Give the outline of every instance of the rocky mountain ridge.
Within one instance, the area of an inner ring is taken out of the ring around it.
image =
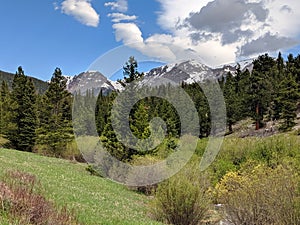
[[[163,79],[165,83],[166,82],[172,82],[177,84],[181,84],[182,82],[190,84],[197,82],[202,82],[207,79],[217,79],[225,75],[230,71],[233,75],[237,70],[237,64],[235,63],[223,65],[216,68],[211,68],[206,65],[194,60],[187,60],[154,68],[145,74],[142,83],[155,82],[162,82]],[[101,89],[105,93],[112,91],[120,91],[124,88],[119,82],[110,80],[101,73],[97,71],[87,71],[73,77],[67,77],[67,88],[72,94],[79,91],[83,94],[88,90],[93,89],[95,94],[99,93]],[[244,60],[239,63],[241,72],[247,69],[251,72],[253,68],[252,59],[250,60]]]

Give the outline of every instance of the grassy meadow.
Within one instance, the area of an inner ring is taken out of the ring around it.
[[[59,207],[66,205],[68,209],[74,210],[80,224],[126,224],[130,225],[137,224],[160,224],[148,218],[147,205],[149,201],[149,197],[130,191],[125,187],[109,180],[94,176],[92,176],[85,170],[86,164],[73,163],[65,160],[40,156],[36,154],[4,149],[0,149],[0,175],[3,176],[6,170],[18,170],[36,175],[42,186],[44,194],[48,199],[53,200],[55,204]],[[6,224],[5,219],[0,217],[1,224]]]

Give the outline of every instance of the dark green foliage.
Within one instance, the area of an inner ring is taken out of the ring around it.
[[[284,130],[288,130],[292,128],[295,124],[294,120],[296,119],[297,102],[300,96],[298,83],[297,85],[296,80],[291,73],[288,73],[284,79],[281,82],[279,87],[280,87],[277,100],[281,109],[280,118],[280,119],[284,119],[281,125],[281,129]]]
[[[230,72],[226,77],[226,81],[224,85],[224,90],[223,90],[226,106],[227,118],[227,122],[229,130],[229,134],[233,132],[233,128],[232,127],[241,117],[241,110],[242,106],[241,103],[241,99],[239,96],[238,78],[239,80],[240,78],[240,70],[238,70],[238,72],[234,78]]]
[[[46,82],[33,77],[30,77],[32,80],[36,90],[39,94],[43,94],[47,89],[48,87],[48,83]],[[4,80],[7,83],[10,90],[12,89],[12,85],[15,74],[5,72],[0,70],[0,82],[1,84]]]
[[[251,97],[249,102],[251,109],[252,113],[252,117],[256,124],[256,130],[260,129],[263,125],[263,117],[267,109],[271,102],[272,98],[271,98],[273,91],[272,80],[273,82],[274,69],[276,65],[275,60],[267,54],[264,55],[260,56],[259,55],[258,59],[253,61],[254,67],[252,73],[250,77],[250,88],[251,94],[250,92]]]
[[[115,97],[116,93],[113,93],[108,96],[99,96],[97,103],[96,110],[97,114],[96,119],[97,127],[100,138],[105,148],[115,157],[120,160],[125,161],[132,159],[133,155],[155,154],[160,149],[160,145],[153,149],[150,147],[159,144],[156,140],[161,137],[156,136],[160,133],[165,134],[162,126],[156,131],[150,139],[151,134],[150,129],[150,121],[154,118],[160,118],[165,121],[166,129],[166,138],[179,137],[180,133],[180,123],[179,118],[174,107],[164,99],[152,97],[142,99],[133,105],[132,109],[129,109],[131,99],[130,95],[122,96],[122,101],[119,103],[113,101]],[[129,133],[125,132],[131,132],[137,138],[141,140],[149,139],[142,146],[138,145],[132,144]],[[113,102],[116,110],[114,117],[114,121],[117,121],[113,127],[111,119],[111,110]],[[117,136],[115,130],[122,131],[122,135],[123,139],[121,141]],[[156,89],[150,91],[154,93],[161,89],[161,86]],[[174,144],[170,144],[170,149],[175,149]],[[129,131],[125,127],[129,122]],[[126,102],[126,104],[122,104],[123,100]],[[130,147],[133,145],[137,148]]]
[[[39,145],[44,145],[48,146],[50,151],[49,154],[53,154],[57,156],[61,155],[67,144],[73,140],[72,118],[71,109],[71,104],[72,98],[70,93],[66,89],[66,79],[63,77],[60,69],[56,68],[54,73],[51,79],[48,89],[40,100],[39,104],[40,104],[38,115],[39,117],[39,126],[37,130],[37,136],[38,134],[37,143]]]
[[[93,92],[93,90],[87,90],[85,94],[83,95],[79,92],[74,94],[73,101],[73,123],[74,131],[75,135],[80,136],[90,136],[95,135],[96,131],[96,127],[102,127],[101,132],[103,129],[103,124],[100,120],[104,117],[104,114],[102,111],[99,111],[98,104],[96,104],[96,102],[97,101],[96,97]],[[96,126],[95,123],[95,113],[97,116],[99,112],[103,117],[97,117],[96,115]],[[100,94],[99,96],[102,96],[102,90]],[[97,107],[95,110],[95,105],[97,105]]]
[[[207,179],[204,175],[200,173],[196,165],[189,165],[175,176],[160,184],[159,184],[153,201],[151,207],[152,215],[158,220],[165,223],[177,225],[191,225],[206,224],[204,220],[208,215],[209,207],[211,203],[208,191],[209,184]]]
[[[143,73],[139,73],[137,70],[138,66],[138,64],[134,57],[132,56],[131,56],[128,61],[128,63],[127,61],[124,67],[123,65],[123,71],[124,79],[126,83],[132,83],[130,82],[134,81],[143,76]]]
[[[186,85],[188,84],[182,84],[183,89],[185,90],[194,103],[196,108],[198,112],[200,129],[199,132],[199,136],[202,137],[208,137],[210,133],[211,129],[210,119],[210,111],[208,102],[206,97],[203,91],[199,85],[200,84],[192,84]],[[179,123],[180,125],[180,121],[178,121]]]
[[[223,91],[226,106],[227,118],[227,122],[229,133],[233,133],[233,125],[237,122],[248,117],[252,117],[256,125],[256,129],[260,129],[269,121],[283,119],[286,125],[289,129],[293,126],[297,107],[297,100],[299,103],[299,90],[296,82],[300,69],[298,69],[297,58],[290,56],[286,64],[280,53],[276,60],[267,54],[259,56],[253,63],[254,67],[251,73],[247,70],[241,71],[239,64],[235,74],[228,74],[219,80],[220,85]],[[166,139],[171,138],[178,138],[181,134],[181,123],[183,118],[179,117],[173,105],[165,99],[150,97],[143,99],[136,97],[141,100],[133,105],[129,104],[135,100],[128,94],[122,97],[126,104],[117,105],[117,113],[116,116],[120,122],[116,124],[114,128],[125,131],[124,127],[129,122],[131,132],[139,139],[146,139],[151,136],[150,127],[150,122],[153,118],[158,117],[162,119],[166,125]],[[96,118],[97,128],[105,147],[109,149],[109,152],[123,160],[131,160],[132,156],[145,154],[125,145],[132,143],[129,134],[123,134],[123,139],[120,141],[113,129],[110,118],[110,112],[112,104],[116,105],[113,101],[118,94],[115,93],[112,95],[103,96],[101,93],[96,106],[97,117]],[[205,95],[199,84],[186,84],[182,83],[181,88],[183,88],[192,100],[198,112],[200,129],[199,132],[199,138],[206,137],[215,132],[211,125],[211,116],[210,107],[221,104],[217,102],[211,102],[209,107],[206,95],[214,96],[214,90],[206,90]],[[126,82],[131,82],[139,78],[133,74],[138,74],[137,69],[137,62],[131,57],[124,67],[124,74],[130,77],[125,78]],[[162,85],[145,90],[145,93],[152,93],[154,97],[159,93],[175,93],[176,88],[169,85]],[[181,107],[184,111],[186,102],[179,98],[175,100]],[[159,146],[146,154],[156,154],[159,148]],[[122,117],[128,111],[127,106],[132,108],[127,118]],[[189,118],[190,111],[183,114]],[[188,128],[192,131],[193,127]]]
[[[89,90],[85,93],[77,93],[73,96],[76,103],[73,109],[73,114],[80,113],[81,117],[76,117],[74,121],[76,135],[93,136],[97,132],[104,145],[112,155],[123,161],[131,160],[134,156],[155,155],[166,156],[176,150],[176,139],[186,132],[193,131],[196,125],[191,123],[187,128],[181,125],[185,118],[191,118],[191,112],[187,109],[185,100],[180,98],[174,99],[176,90],[174,86],[164,84],[150,89],[145,88],[144,93],[135,93],[140,97],[122,93],[125,104],[118,104],[114,102],[119,93],[115,92],[105,94],[101,91],[99,97],[95,97],[93,90]],[[1,88],[0,105],[1,118],[0,122],[1,136],[8,138],[14,146],[20,149],[31,151],[37,134],[37,148],[48,146],[51,153],[60,156],[66,145],[73,139],[71,107],[72,97],[66,90],[66,80],[62,75],[60,69],[56,69],[47,90],[43,96],[37,96],[31,81],[25,75],[20,67],[18,72],[14,77],[14,82],[10,84],[3,81]],[[224,93],[224,97],[227,109],[227,122],[229,133],[233,132],[233,125],[242,119],[251,116],[255,122],[257,130],[271,120],[282,120],[282,130],[288,130],[293,127],[298,104],[300,100],[299,94],[300,56],[289,55],[286,63],[280,53],[276,60],[266,54],[258,57],[253,63],[254,67],[250,74],[249,70],[241,71],[239,64],[235,74],[228,74],[218,80]],[[211,116],[215,114],[211,114],[210,109],[213,105],[219,106],[220,102],[208,102],[206,95],[215,95],[214,90],[202,90],[199,84],[186,84],[182,83],[181,87],[189,96],[198,112],[200,129],[197,133],[201,139],[217,132],[211,124]],[[124,85],[131,89],[129,83],[140,79],[144,75],[138,72],[138,65],[134,57],[130,57],[124,66]],[[158,141],[151,136],[151,122],[153,118],[160,118],[166,123],[159,128],[160,136],[164,138],[161,145],[156,145]],[[170,98],[178,104],[184,112],[181,119],[174,106],[168,100],[157,97],[142,98],[146,93],[150,93],[154,96],[169,93]],[[148,151],[139,147],[136,149],[132,147],[133,139],[130,132],[139,140],[148,140],[149,147],[143,145]],[[117,112],[114,116],[119,123],[112,124],[111,106],[117,107]],[[124,131],[122,141],[117,135],[114,129]],[[153,144],[158,147],[149,150]],[[125,112],[128,112],[128,117],[124,118]],[[36,109],[38,114],[38,120],[36,121]],[[129,124],[129,130],[123,128]],[[4,75],[0,71],[0,78]],[[9,91],[10,86],[14,89]],[[38,129],[35,128],[38,122]]]
[[[11,114],[11,125],[9,130],[7,136],[11,143],[16,149],[26,151],[31,151],[35,143],[36,136],[35,132],[36,126],[36,92],[33,84],[31,79],[24,75],[24,72],[20,66],[13,80],[12,88],[13,88],[11,96],[12,96],[12,104],[10,110]]]

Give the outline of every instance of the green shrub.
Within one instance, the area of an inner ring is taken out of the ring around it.
[[[176,175],[164,182],[158,185],[155,195],[155,197],[151,204],[151,212],[155,219],[164,222],[177,225],[193,225],[204,224],[204,220],[208,215],[209,208],[211,201],[210,197],[208,193],[209,188],[208,180],[200,172],[196,165],[188,166]]]
[[[230,172],[225,175],[216,188],[219,202],[224,205],[224,217],[229,221],[236,225],[245,224],[272,225],[281,225],[300,224],[300,215],[299,206],[300,194],[298,189],[299,179],[295,173],[291,170],[280,166],[274,169],[264,166],[251,166],[249,163],[242,171],[236,172]]]
[[[232,171],[236,171],[236,166],[229,160],[223,159],[225,160],[222,159],[215,161],[211,166],[210,168],[213,185],[220,181],[223,176],[228,172]]]

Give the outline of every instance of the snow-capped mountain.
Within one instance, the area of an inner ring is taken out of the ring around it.
[[[207,66],[203,64],[193,60],[187,60],[189,61],[185,61],[167,65],[152,69],[145,75],[145,79],[148,80],[156,78],[163,78],[167,80],[169,80],[175,83],[183,83],[181,82],[190,83],[201,82],[206,79],[209,79],[214,78],[213,70]]]
[[[219,66],[215,68],[211,68],[197,61],[193,60],[184,61],[155,68],[151,70],[145,75],[145,79],[151,82],[150,80],[156,78],[164,78],[178,84],[183,82],[189,84],[197,82],[202,82],[208,79],[217,79],[227,75],[229,71],[234,75],[238,69],[237,63],[228,64]],[[253,68],[252,59],[250,60],[246,60],[239,62],[240,68],[242,72],[246,70],[252,71]]]
[[[67,81],[67,90],[72,93],[80,92],[84,95],[87,90],[94,90],[94,94],[99,94],[101,89],[102,89],[103,93],[109,92],[111,91],[118,90],[122,87],[115,82],[108,80],[104,75],[97,71],[87,71],[73,77],[67,77],[66,75]]]
[[[215,68],[211,68],[206,65],[194,60],[188,60],[170,64],[169,64],[155,68],[146,73],[142,81],[142,85],[145,84],[158,85],[163,83],[167,83],[180,84],[183,82],[189,84],[197,82],[202,82],[208,79],[217,79],[227,75],[229,71],[234,75],[237,70],[237,63],[228,64],[219,66]],[[67,88],[72,94],[79,91],[83,94],[88,90],[94,89],[94,94],[99,94],[101,88],[104,94],[111,91],[121,91],[125,88],[118,82],[107,79],[104,75],[97,71],[88,71],[73,77],[67,77]],[[247,69],[252,72],[253,66],[252,59],[250,60],[246,60],[239,62],[241,72]]]

